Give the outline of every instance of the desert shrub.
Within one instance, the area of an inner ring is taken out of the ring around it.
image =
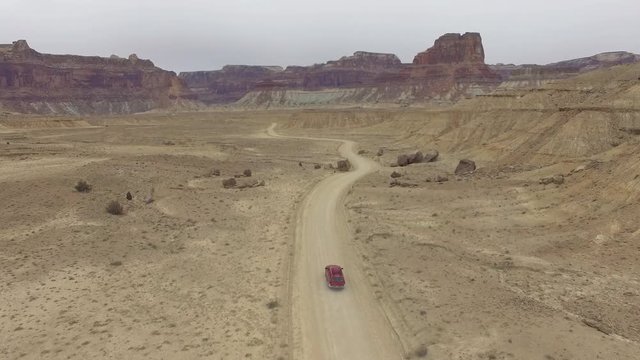
[[[121,215],[124,213],[124,209],[122,205],[117,201],[110,201],[106,208],[107,212],[113,215]]]
[[[279,302],[276,300],[272,300],[267,303],[267,308],[269,309],[273,309],[279,306]]]
[[[80,180],[75,186],[75,189],[79,192],[87,192],[91,191],[92,187],[91,185],[84,180]]]
[[[414,352],[415,356],[421,358],[423,358],[427,356],[428,352],[428,350],[426,346],[424,345],[420,345]]]
[[[232,188],[236,186],[237,184],[237,180],[236,182],[235,178],[230,178],[222,181],[222,184],[224,188]]]

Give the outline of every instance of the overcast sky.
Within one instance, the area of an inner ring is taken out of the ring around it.
[[[436,38],[447,32],[481,32],[487,63],[535,63],[542,64],[591,55],[601,52],[623,50],[640,53],[640,0],[455,0],[227,0],[0,0],[0,43],[9,43],[18,39],[26,39],[32,48],[45,53],[107,56],[114,54],[125,57],[132,53],[153,60],[157,66],[175,71],[220,69],[224,64],[309,65],[349,55],[358,50],[395,53],[404,62],[411,62],[415,54],[430,47]]]

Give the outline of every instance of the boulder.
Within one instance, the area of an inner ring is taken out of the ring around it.
[[[243,175],[246,177],[251,177],[252,175],[252,171],[249,169],[247,169],[243,171]]]
[[[393,171],[390,176],[392,178],[397,178],[402,177],[402,174],[399,173],[395,171]]]
[[[126,199],[130,201],[131,199],[132,201],[133,197],[131,193],[129,192],[127,192],[126,195]]]
[[[421,151],[417,151],[416,153],[408,155],[409,161],[410,164],[419,163],[423,161],[424,157],[423,153]]]
[[[431,150],[427,150],[424,154],[423,162],[432,162],[436,161],[439,155],[439,154],[438,150],[434,149],[429,149]]]
[[[314,164],[314,169],[320,169],[323,167],[319,164]]]
[[[221,171],[218,169],[213,169],[211,173],[211,176],[216,176],[216,177],[221,175]]]
[[[468,174],[474,172],[476,169],[476,165],[474,161],[467,159],[464,159],[460,160],[458,165],[455,170],[455,174],[458,175]]]
[[[400,166],[406,166],[410,164],[409,160],[409,156],[405,154],[404,154],[397,156],[397,165]]]
[[[423,162],[424,158],[424,154],[420,151],[416,152],[411,154],[402,154],[397,157],[397,165],[400,166],[406,166],[411,164]]]
[[[546,185],[549,184],[554,184],[559,185],[563,184],[565,180],[563,175],[553,175],[555,176],[547,177],[540,179],[540,184]]]
[[[378,155],[378,157],[383,155],[384,154],[384,150],[383,148],[379,148],[376,154],[377,157]]]

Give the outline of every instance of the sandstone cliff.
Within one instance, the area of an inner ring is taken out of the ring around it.
[[[56,55],[42,54],[30,48],[26,41],[20,40],[8,45],[0,45],[0,105],[6,109],[30,113],[62,113],[81,114],[128,113],[145,111],[155,108],[167,106],[180,100],[190,98],[190,92],[176,74],[156,67],[151,61],[139,59],[135,54],[126,59],[115,56],[108,58],[66,55]]]
[[[484,64],[484,51],[480,34],[478,33],[466,33],[462,35],[454,33],[450,33],[442,36],[436,40],[433,47],[424,52],[417,54],[413,60],[413,64],[418,65],[448,64],[467,63],[477,63]]]
[[[226,67],[218,71],[181,73],[180,76],[202,101],[212,104],[233,102],[245,106],[291,106],[374,103],[452,102],[465,97],[490,91],[500,83],[500,76],[484,64],[484,52],[480,35],[476,33],[447,34],[436,40],[434,46],[425,52],[417,55],[413,64],[403,64],[396,55],[359,51],[334,61],[305,67],[295,66],[267,71],[265,67],[250,67],[252,71],[229,71],[240,67]]]

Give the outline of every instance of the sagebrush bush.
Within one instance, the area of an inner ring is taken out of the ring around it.
[[[84,180],[80,180],[75,186],[75,189],[79,192],[87,192],[91,191],[92,187],[91,185]]]
[[[415,356],[421,358],[423,358],[427,356],[428,352],[428,350],[426,346],[424,345],[420,345],[414,352]]]
[[[267,308],[269,309],[273,309],[279,307],[280,304],[279,303],[277,300],[272,300],[267,303]]]
[[[107,212],[113,215],[121,215],[124,213],[124,209],[122,205],[117,201],[114,200],[109,203],[106,208]]]

